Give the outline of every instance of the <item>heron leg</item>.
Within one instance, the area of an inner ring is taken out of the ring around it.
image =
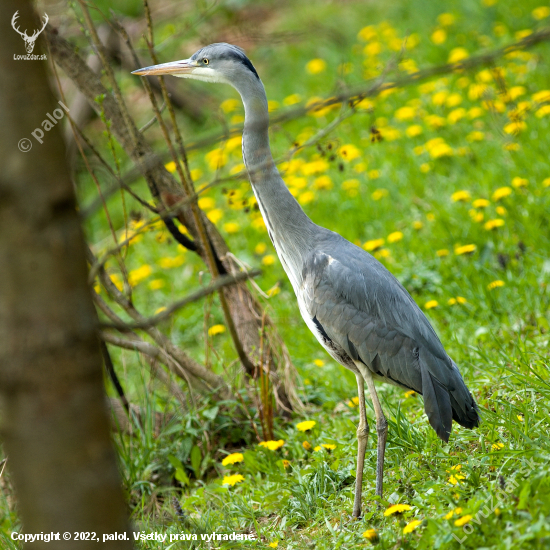
[[[383,487],[383,475],[385,451],[387,437],[388,425],[379,400],[375,387],[373,378],[368,368],[365,368],[362,374],[366,375],[365,377],[375,412],[377,435],[378,439],[377,446],[376,490],[376,495],[382,497]]]
[[[361,374],[357,373],[356,375],[358,390],[360,421],[357,431],[358,447],[355,494],[354,498],[353,513],[353,518],[359,518],[361,515],[362,485],[365,455],[369,431],[369,427],[366,415],[366,411],[364,385],[364,380]]]

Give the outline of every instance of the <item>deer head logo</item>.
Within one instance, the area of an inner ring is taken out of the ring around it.
[[[17,33],[21,35],[25,43],[25,47],[28,54],[32,53],[34,48],[36,39],[44,29],[47,24],[49,20],[47,13],[44,16],[44,22],[42,28],[39,30],[35,30],[33,34],[29,37],[26,30],[22,33],[17,27],[18,10],[16,11],[13,17],[11,22],[12,26]]]

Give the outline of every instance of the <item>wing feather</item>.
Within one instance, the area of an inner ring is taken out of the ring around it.
[[[374,373],[423,395],[427,417],[440,438],[447,441],[451,430],[453,418],[464,425],[477,425],[479,418],[476,405],[465,385],[456,366],[448,356],[427,318],[404,288],[377,260],[361,249],[342,239],[339,246],[331,246],[326,242],[306,258],[302,273],[301,299],[303,304],[302,313],[319,322],[326,336],[355,361],[361,361]]]

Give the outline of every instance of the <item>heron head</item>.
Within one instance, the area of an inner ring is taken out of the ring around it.
[[[200,49],[188,59],[161,64],[143,68],[131,73],[143,76],[152,75],[172,75],[178,77],[195,79],[210,82],[221,82],[233,85],[246,78],[254,78],[259,80],[256,70],[241,48],[227,43],[215,43]]]

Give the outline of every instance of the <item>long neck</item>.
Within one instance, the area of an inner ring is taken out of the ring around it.
[[[245,110],[245,118],[242,147],[244,160],[255,195],[271,239],[293,284],[298,282],[295,277],[300,276],[295,270],[301,271],[303,259],[313,244],[315,225],[307,216],[287,188],[274,163],[270,148],[268,131],[269,121],[267,101],[264,87],[259,79],[252,75],[250,79],[235,86],[242,98]],[[288,268],[293,272],[292,276]]]

